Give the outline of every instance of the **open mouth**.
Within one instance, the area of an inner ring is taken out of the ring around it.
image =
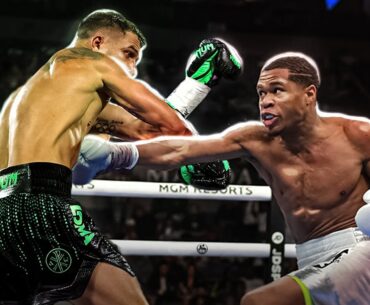
[[[271,126],[277,121],[278,117],[275,115],[271,113],[263,113],[262,115],[261,113],[261,118],[263,123],[266,127],[270,127]]]

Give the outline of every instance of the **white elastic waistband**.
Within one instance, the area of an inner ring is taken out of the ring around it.
[[[298,263],[298,267],[301,268],[328,260],[333,255],[341,251],[346,249],[351,248],[358,243],[365,240],[370,240],[370,237],[361,232],[358,228],[350,228],[334,232],[322,237],[315,239],[310,240],[301,244],[296,244],[296,250]]]

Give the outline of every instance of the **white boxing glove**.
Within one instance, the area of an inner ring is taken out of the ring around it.
[[[80,153],[77,162],[74,167],[72,173],[72,182],[79,185],[88,183],[99,173],[114,169],[132,169],[137,163],[139,156],[136,146],[132,143],[118,143],[110,142],[94,135],[87,135],[84,139],[81,145]]]
[[[362,232],[370,236],[370,190],[369,190],[363,195],[363,199],[366,204],[367,202],[367,204],[360,208],[357,212],[355,219],[357,225]]]

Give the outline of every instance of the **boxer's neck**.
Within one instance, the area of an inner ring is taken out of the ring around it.
[[[323,127],[324,123],[322,119],[318,115],[316,111],[307,115],[306,119],[286,130],[281,134],[281,138],[283,145],[290,149],[290,150],[298,153],[307,150],[310,146],[327,137],[327,133]]]

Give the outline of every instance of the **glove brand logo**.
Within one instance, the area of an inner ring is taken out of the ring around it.
[[[203,56],[207,51],[211,51],[215,50],[215,46],[211,43],[203,45],[198,49],[196,51],[196,57],[199,58]]]
[[[208,251],[208,246],[206,244],[202,243],[203,244],[198,244],[197,247],[197,252],[202,255],[206,254]]]
[[[74,225],[78,232],[81,237],[84,237],[84,244],[87,245],[89,244],[95,235],[96,234],[85,229],[85,225],[83,222],[83,215],[81,206],[77,205],[71,205],[70,208],[72,212]]]
[[[65,250],[61,248],[54,248],[48,253],[45,259],[45,262],[47,267],[51,272],[61,274],[59,273],[64,273],[69,270],[70,266],[71,268],[72,260],[71,255]]]

